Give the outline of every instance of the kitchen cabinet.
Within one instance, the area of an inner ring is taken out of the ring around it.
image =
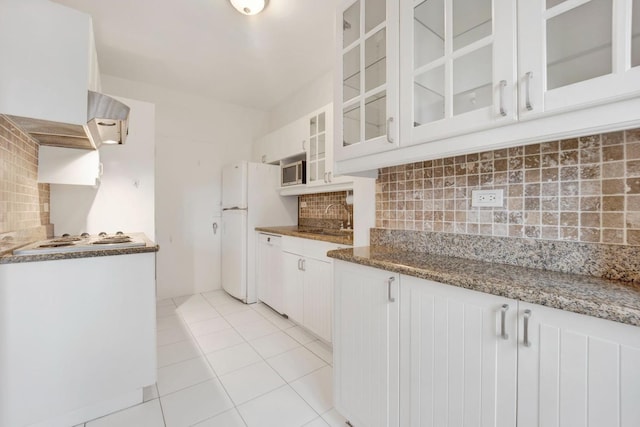
[[[398,147],[399,139],[398,115],[399,111],[399,26],[399,2],[390,0],[347,0],[338,7],[337,17],[337,47],[336,88],[334,114],[339,123],[335,130],[335,158],[339,160],[390,150]]]
[[[258,236],[257,271],[256,275],[257,283],[258,299],[270,306],[274,310],[282,314],[284,307],[283,282],[283,274],[282,270],[283,262],[283,255],[281,249],[281,237],[269,234],[259,233]]]
[[[636,327],[532,304],[520,302],[518,310],[518,427],[557,426],[640,426],[640,331]]]
[[[640,92],[640,46],[640,0],[617,1],[613,0],[576,0],[570,1],[548,0],[519,0],[518,5],[518,40],[519,54],[518,59],[520,118],[524,120],[559,111],[578,108],[638,96]]]
[[[90,77],[92,30],[90,16],[73,9],[45,0],[36,0],[28,1],[10,0],[0,3],[0,50],[3,56],[0,72],[0,114],[19,116],[80,125],[87,124],[87,91],[90,86]]]
[[[409,145],[442,138],[508,123],[517,119],[516,87],[516,3],[511,0],[485,0],[427,1],[401,0],[400,35],[401,62],[400,67],[402,144]]]
[[[306,116],[305,116],[274,131],[256,140],[253,145],[252,150],[252,156],[254,161],[264,163],[277,164],[284,159],[304,154],[308,149],[308,128]]]
[[[399,70],[387,74],[387,86],[400,86],[400,132],[400,144],[390,144],[385,152],[355,148],[364,144],[350,137],[350,116],[343,116],[335,132],[336,172],[343,174],[360,173],[391,165],[584,135],[602,133],[638,126],[640,119],[634,112],[640,108],[640,0],[537,0],[427,1],[399,0],[399,25],[387,27],[387,46],[401,52]],[[348,35],[366,14],[366,6],[360,2],[346,2],[338,15],[344,30],[338,32],[337,71],[340,76],[335,85],[336,99],[342,99],[342,108],[357,104],[363,92],[360,76],[366,55],[357,56],[351,50],[352,45],[361,50],[362,38]],[[358,35],[365,30],[355,28]]]
[[[516,424],[517,314],[517,301],[403,275],[400,280],[400,352],[401,356],[400,413],[400,426],[483,426],[512,427]]]
[[[45,146],[41,145],[38,151],[38,182],[42,183],[59,184],[84,185],[92,186],[97,185],[102,174],[102,165],[100,162],[100,155],[98,150],[93,150],[75,149]]]
[[[450,426],[494,426],[517,427],[607,425],[640,426],[640,330],[636,327],[407,276],[340,261],[334,263],[335,306],[334,311],[334,396],[336,408],[355,425]],[[398,322],[389,325],[390,313],[384,309],[384,299],[398,295],[393,286],[397,283],[399,288]],[[391,360],[380,366],[369,366],[371,354],[393,357],[400,352],[400,364]],[[365,418],[377,409],[367,406],[368,402],[376,408],[400,408],[391,414],[376,414],[374,419]],[[385,347],[381,344],[393,339],[383,334],[399,332],[398,343]],[[384,382],[399,372],[399,385]],[[371,373],[381,374],[369,382]],[[385,278],[394,280],[385,286]],[[357,371],[363,362],[365,366],[362,371]]]
[[[307,125],[308,141],[309,150],[307,152],[307,186],[323,186],[331,184],[336,184],[354,181],[353,177],[343,176],[336,176],[334,172],[334,158],[333,154],[334,150],[333,144],[334,128],[333,103],[330,103],[307,117],[306,121]]]
[[[284,313],[292,320],[301,325],[319,337],[328,342],[332,342],[332,308],[333,304],[332,271],[331,261],[326,257],[326,253],[330,250],[345,246],[314,240],[282,236],[282,263],[284,295]]]
[[[334,407],[354,426],[378,427],[399,425],[399,359],[399,314],[400,296],[398,292],[399,275],[382,270],[334,260],[334,291],[335,295],[333,359],[334,363]]]

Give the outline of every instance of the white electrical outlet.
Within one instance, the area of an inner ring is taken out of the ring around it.
[[[495,189],[493,190],[472,190],[472,207],[503,207],[504,203],[503,196],[503,189]]]
[[[305,208],[307,207],[307,203],[305,201],[301,201],[303,202],[300,202],[300,206],[301,208]]]

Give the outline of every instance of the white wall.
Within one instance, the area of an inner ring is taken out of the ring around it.
[[[51,184],[51,221],[55,226],[56,236],[66,233],[79,234],[85,231],[94,234],[104,231],[108,233],[122,232],[143,232],[151,239],[155,239],[154,202],[155,189],[154,172],[154,126],[155,107],[150,103],[123,98],[118,98],[131,108],[129,135],[125,145],[104,145],[99,148],[100,160],[103,165],[104,173],[97,187]]]
[[[316,110],[333,101],[333,71],[329,71],[307,85],[287,98],[269,112],[269,128],[265,133],[273,131],[301,117],[306,114]]]
[[[158,297],[163,298],[200,292],[220,288],[219,252],[220,248],[219,234],[213,235],[212,223],[218,221],[221,192],[221,168],[225,164],[250,157],[251,143],[256,136],[266,133],[267,116],[264,112],[138,82],[102,75],[102,88],[107,93],[153,102],[156,107],[156,132],[155,173],[156,193],[155,204],[156,240],[160,245],[158,256],[157,275]]]

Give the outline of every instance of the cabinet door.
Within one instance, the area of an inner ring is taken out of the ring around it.
[[[401,78],[402,144],[412,144],[439,139],[512,122],[517,118],[516,97],[516,9],[513,0],[401,0]]]
[[[377,427],[382,426],[398,426],[398,340],[399,300],[397,285],[399,279],[397,274],[345,262],[335,261],[334,266],[334,340],[333,344],[334,376],[334,401],[336,409],[355,426]],[[395,299],[394,303],[389,300],[390,295]]]
[[[518,427],[539,427],[608,426],[630,427],[640,425],[640,335],[640,328],[600,319],[526,303],[520,303],[519,311],[518,388]],[[528,323],[526,333],[529,346],[525,345],[525,317]]]
[[[306,258],[303,265],[304,273],[304,326],[312,332],[330,343],[332,339],[332,321],[333,289],[331,273],[331,263],[319,261],[311,258]]]
[[[311,116],[308,121],[309,148],[307,156],[307,185],[313,185],[324,184],[328,183],[327,174],[328,161],[327,142],[327,111],[322,111]]]
[[[483,427],[495,426],[514,427],[516,418],[517,331],[516,327],[517,301],[407,276],[401,276],[401,385],[401,426],[454,426]],[[502,328],[502,318],[503,304],[509,308],[505,311],[504,334]]]
[[[282,253],[280,247],[281,237],[263,234],[259,234],[259,238],[257,260],[257,270],[256,274],[258,289],[258,298],[265,303],[278,312],[282,314],[284,307],[284,297],[282,275]]]
[[[309,147],[308,134],[308,127],[307,118],[303,117],[288,124],[281,128],[277,131],[276,144],[279,148],[279,159],[283,159],[302,154],[308,151]]]
[[[300,324],[303,324],[304,318],[303,314],[304,304],[303,271],[301,270],[303,257],[294,253],[282,252],[284,304],[284,311],[290,319]]]
[[[347,0],[338,8],[337,21],[338,35],[337,39],[335,117],[339,124],[335,130],[335,156],[337,160],[352,158],[392,149],[398,146],[398,101],[399,66],[398,62],[399,40],[398,1],[386,0]]]
[[[533,118],[545,112],[560,111],[637,96],[640,92],[640,0],[519,0],[518,5],[519,46],[520,118]]]

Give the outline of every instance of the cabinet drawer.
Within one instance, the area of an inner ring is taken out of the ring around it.
[[[282,236],[262,233],[259,233],[259,243],[262,244],[268,244],[274,246],[281,247],[282,245]]]
[[[327,252],[331,250],[350,247],[348,246],[329,242],[286,236],[282,236],[282,251],[293,253],[303,256],[316,259],[327,262],[331,261],[326,255]]]

